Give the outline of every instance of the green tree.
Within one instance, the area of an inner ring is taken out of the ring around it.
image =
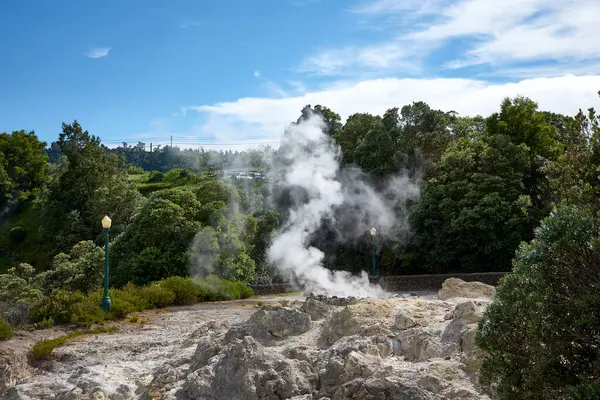
[[[114,240],[112,247],[113,260],[113,268],[112,279],[115,284],[122,285],[130,281],[136,284],[144,284],[170,276],[186,276],[188,272],[187,258],[186,251],[192,239],[202,225],[193,219],[198,210],[198,201],[188,201],[185,195],[186,189],[175,188],[154,193],[138,214],[128,229]]]
[[[356,163],[355,156],[359,143],[370,135],[374,135],[383,129],[383,124],[380,116],[375,116],[368,113],[356,113],[348,117],[344,125],[339,132],[336,139],[341,148],[343,155],[343,159],[345,163]]]
[[[544,216],[548,214],[551,208],[551,202],[544,198],[543,194],[546,190],[548,180],[543,172],[543,165],[549,160],[556,160],[560,155],[562,151],[560,143],[556,139],[557,135],[556,128],[547,121],[546,116],[543,112],[539,112],[537,103],[525,97],[519,96],[513,99],[507,98],[502,102],[500,112],[493,114],[487,118],[486,125],[487,131],[492,135],[505,135],[511,138],[512,142],[518,145],[524,144],[528,150],[529,166],[523,177],[525,192],[531,198],[529,234],[524,238],[529,239],[534,228]]]
[[[481,371],[481,382],[490,390],[495,391],[500,399],[594,399],[600,397],[600,314],[597,310],[600,306],[600,241],[598,221],[590,212],[582,208],[560,204],[535,232],[535,240],[521,246],[515,258],[513,273],[503,278],[497,288],[495,296],[479,325],[476,337],[477,344],[487,353]]]
[[[0,133],[0,218],[4,209],[31,199],[35,198],[47,178],[46,168],[48,159],[45,149],[46,143],[39,140],[33,131],[29,132],[22,131],[14,131],[10,134],[6,133]]]
[[[527,199],[523,197],[523,177],[528,165],[526,147],[511,142],[509,137],[502,135],[484,135],[474,140],[461,139],[449,148],[442,158],[437,176],[426,182],[423,187],[421,201],[412,216],[416,244],[422,253],[427,270],[438,272],[463,271],[487,271],[508,270],[516,248],[523,237],[527,222],[522,210]]]
[[[304,120],[308,119],[311,114],[320,116],[325,123],[326,127],[326,134],[332,137],[336,137],[342,126],[341,120],[341,116],[330,109],[324,106],[320,105],[316,105],[314,108],[307,104],[301,111],[301,115],[296,122],[297,124]]]
[[[142,197],[132,184],[127,179],[127,165],[123,160],[106,152],[100,145],[100,139],[83,130],[76,120],[71,124],[65,124],[57,142],[67,162],[66,168],[49,184],[48,189],[42,197],[40,206],[43,213],[43,223],[42,230],[48,240],[52,240],[57,250],[66,250],[81,240],[90,239],[101,239],[101,230],[100,221],[104,215],[109,215],[113,221],[112,232],[117,234],[123,231],[131,222],[135,212],[141,203]]]

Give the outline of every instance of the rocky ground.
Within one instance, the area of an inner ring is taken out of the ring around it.
[[[370,399],[488,399],[476,385],[481,356],[474,343],[476,324],[491,299],[493,287],[450,279],[439,293],[415,296],[406,295],[380,299],[331,298],[319,296],[266,297],[244,301],[204,304],[174,309],[162,314],[152,312],[140,313],[145,324],[121,323],[117,334],[84,337],[56,350],[52,359],[31,370],[13,371],[12,386],[3,396],[7,399],[211,399],[218,400],[287,399],[303,400]],[[4,347],[14,346],[14,340]],[[256,306],[257,301],[262,301],[264,305]]]

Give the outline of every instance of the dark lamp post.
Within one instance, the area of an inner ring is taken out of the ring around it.
[[[105,234],[105,254],[104,277],[104,291],[101,306],[102,309],[107,312],[110,311],[111,305],[111,300],[109,296],[108,290],[109,282],[109,229],[110,231],[112,220],[106,215],[102,220],[102,224],[103,230]]]
[[[377,231],[373,226],[370,230],[370,233],[372,237],[372,274],[374,278],[376,275],[376,255],[375,242],[375,238]]]

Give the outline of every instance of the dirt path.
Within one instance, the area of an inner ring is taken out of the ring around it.
[[[131,387],[137,387],[136,394],[141,394],[150,382],[155,369],[168,361],[176,364],[190,358],[195,350],[195,332],[209,321],[225,321],[231,324],[246,320],[255,311],[257,302],[268,304],[277,304],[282,300],[294,301],[304,299],[300,294],[281,296],[258,296],[250,299],[224,302],[206,303],[183,307],[173,307],[166,310],[148,310],[137,313],[138,319],[134,324],[128,319],[111,323],[119,328],[117,334],[90,335],[74,339],[64,346],[55,350],[50,360],[41,362],[33,369],[27,362],[27,354],[35,342],[60,336],[68,332],[63,328],[55,328],[28,332],[20,331],[13,339],[0,343],[0,356],[5,355],[6,362],[13,364],[11,371],[3,371],[9,386],[18,385],[0,397],[10,399],[46,399],[69,398],[64,396],[56,397],[58,393],[66,394],[77,385],[92,391],[94,387],[110,387],[112,392],[122,392],[122,398],[131,398]],[[3,372],[0,365],[0,381]]]

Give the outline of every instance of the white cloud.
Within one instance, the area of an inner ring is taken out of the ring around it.
[[[350,70],[354,71],[364,68],[374,70],[387,70],[393,68],[401,68],[408,72],[418,72],[418,68],[419,54],[422,50],[399,38],[392,42],[370,45],[361,47],[355,46],[350,46],[339,49],[326,50],[303,60],[297,72],[302,72],[313,73],[321,75],[342,75]]]
[[[106,57],[111,49],[111,48],[106,47],[108,48],[94,48],[84,54],[89,58],[95,59],[99,58]]]
[[[253,74],[255,78],[259,78],[261,76],[260,71],[256,70],[255,70]]]
[[[352,69],[382,69],[412,72],[419,64],[414,57],[426,57],[434,51],[449,51],[443,48],[444,44],[453,39],[467,39],[471,46],[449,55],[455,60],[446,64],[445,68],[459,68],[476,64],[488,64],[498,68],[529,62],[555,60],[567,61],[600,60],[600,41],[596,40],[600,32],[600,25],[597,21],[600,10],[600,2],[596,0],[424,0],[374,0],[361,2],[349,10],[356,17],[370,19],[373,25],[388,28],[391,36],[385,41],[374,44],[321,51],[301,62],[301,71],[332,75],[345,73]]]
[[[503,98],[519,95],[527,96],[538,102],[541,109],[570,114],[576,113],[579,108],[585,109],[592,106],[598,107],[597,91],[600,87],[600,76],[566,76],[554,78],[528,79],[513,83],[492,83],[471,79],[398,79],[394,78],[371,80],[336,86],[331,89],[308,93],[298,96],[278,99],[270,98],[244,98],[234,101],[201,106],[193,106],[188,108],[207,115],[207,123],[197,127],[197,135],[215,135],[221,143],[240,142],[240,135],[259,138],[261,142],[278,141],[285,127],[298,118],[301,110],[306,104],[327,106],[345,118],[356,112],[367,112],[381,115],[387,108],[398,107],[417,101],[424,101],[434,108],[457,111],[462,115],[487,115],[498,110]]]

